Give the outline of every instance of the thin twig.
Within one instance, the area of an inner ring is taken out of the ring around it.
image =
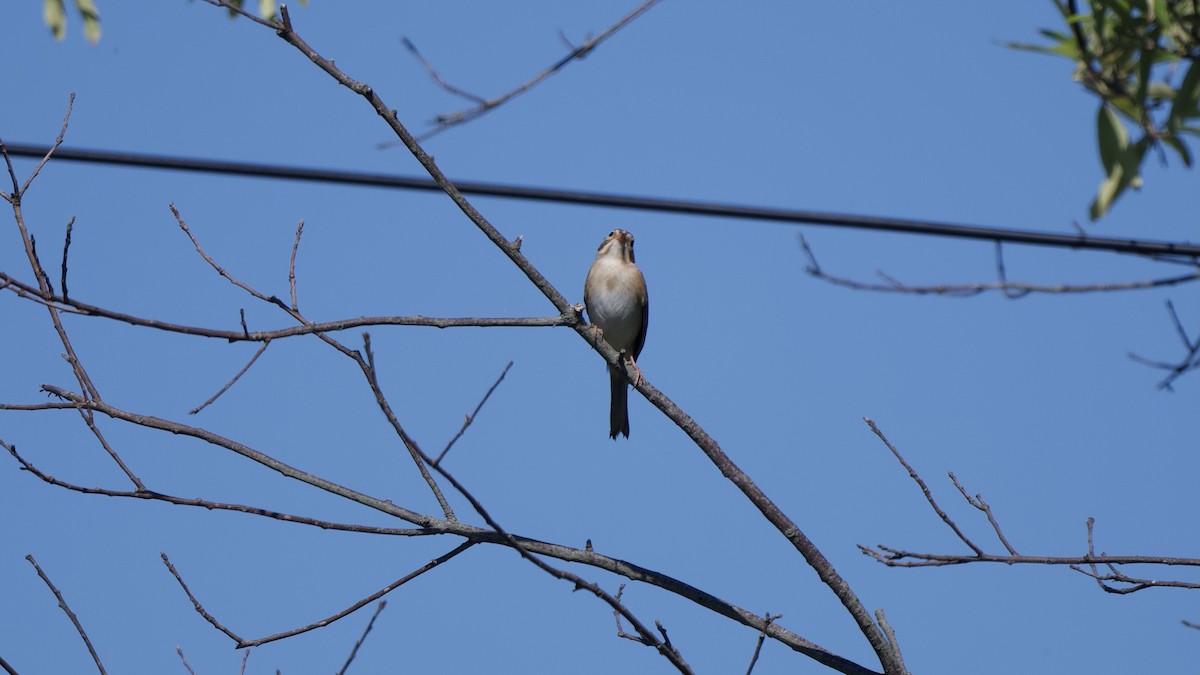
[[[458,431],[450,440],[442,451],[434,460],[434,464],[440,463],[444,458],[456,441],[463,435],[466,430],[473,422],[488,399],[504,379],[507,373],[514,364],[511,360],[505,367],[497,379],[491,386],[477,405],[472,413],[466,416],[462,425]]]
[[[921,489],[927,501],[942,520],[958,537],[961,541],[974,551],[977,556],[983,556],[984,552],[962,532],[954,522],[937,503],[924,481],[905,459],[871,419],[863,418],[870,428],[880,439],[898,460]]]
[[[569,324],[562,316],[532,317],[431,317],[427,316],[371,317],[350,318],[324,322],[308,322],[294,327],[265,331],[249,331],[244,322],[244,310],[242,314],[242,330],[230,330],[175,324],[126,314],[76,300],[53,296],[42,299],[37,289],[0,271],[0,290],[8,290],[23,299],[54,308],[58,311],[118,321],[132,325],[170,332],[224,340],[231,342],[261,342],[290,337],[378,326],[417,326],[438,328],[485,327],[561,327]]]
[[[363,633],[355,643],[343,667],[339,670],[338,675],[345,675],[345,674],[356,655],[358,650],[364,642],[371,630],[375,621],[386,605],[386,600],[381,600],[371,617]]]
[[[746,675],[751,675],[754,667],[758,659],[764,642],[767,635],[767,631],[771,624],[777,619],[782,617],[781,613],[773,615],[768,612],[764,616],[764,626],[758,637],[757,642],[747,669]]]
[[[350,349],[333,338],[321,332],[314,332],[317,337],[357,364],[375,394],[378,405],[395,430],[442,509],[446,520],[454,520],[454,513],[439,487],[422,460],[427,459],[401,425],[387,401],[379,385],[377,373],[373,364],[373,355],[370,351],[369,336],[364,332],[364,340],[370,364],[356,351]],[[236,278],[207,253],[193,234],[173,204],[170,208],[183,232],[187,235],[199,255],[220,275],[255,298],[279,307],[301,324],[310,323],[298,310],[292,308],[275,296],[268,296]],[[286,24],[290,21],[287,6],[280,6],[280,20]]]
[[[1173,392],[1173,382],[1179,377],[1186,373],[1200,368],[1200,335],[1194,342],[1187,334],[1171,300],[1166,300],[1167,308],[1177,334],[1184,345],[1186,352],[1182,360],[1176,363],[1169,363],[1150,360],[1133,353],[1128,354],[1129,358],[1139,363],[1159,369],[1170,371],[1169,375],[1163,380],[1158,383],[1157,388]]]
[[[196,414],[215,401],[236,383],[249,369],[264,352],[270,344],[270,341],[264,341],[262,345],[239,372],[218,391],[214,395],[198,406],[188,411],[191,416]]]
[[[1011,546],[1002,531],[992,512],[990,505],[985,502],[979,492],[973,497],[969,496],[966,491],[956,478],[955,474],[952,471],[947,473],[954,485],[970,505],[985,513],[987,518],[998,538],[1011,555],[1019,555],[1017,551]]]
[[[330,493],[422,527],[436,527],[444,523],[437,519],[405,509],[389,501],[378,499],[298,469],[250,447],[204,429],[167,420],[150,415],[136,414],[110,405],[103,401],[84,399],[81,395],[48,384],[41,387],[44,391],[84,408],[98,412],[111,418],[131,423],[139,426],[194,438],[231,451],[290,478],[306,483]]]
[[[658,628],[664,639],[661,643],[620,601],[593,582],[589,582],[571,572],[552,566],[532,554],[519,540],[509,533],[496,521],[476,498],[451,474],[422,453],[422,458],[450,483],[453,488],[467,500],[478,515],[483,518],[490,528],[504,540],[505,544],[516,551],[521,557],[553,577],[571,582],[576,590],[586,590],[607,604],[625,618],[636,631],[642,643],[655,649],[682,673],[688,674],[693,672],[678,650],[666,640],[666,632],[659,623]]]
[[[56,149],[62,144],[69,122],[73,109],[73,105],[75,98],[75,92],[69,93],[67,108],[61,125],[59,133],[54,142],[39,162],[35,167],[19,190],[14,190],[14,198],[24,197],[30,186],[42,169],[48,162]]]
[[[304,626],[257,639],[244,639],[223,625],[207,611],[190,590],[166,554],[161,552],[161,558],[193,604],[196,611],[212,625],[235,641],[238,648],[252,647],[292,637],[333,623],[351,614],[415,578],[452,559],[476,544],[469,541],[461,544],[441,556],[426,563],[420,567],[337,613]]]
[[[195,675],[195,672],[190,665],[187,660],[180,645],[176,644],[176,649],[177,653],[181,660],[184,667],[191,675]]]
[[[439,527],[395,528],[333,522],[241,504],[219,502],[198,498],[185,498],[150,490],[126,491],[81,486],[58,479],[45,473],[20,455],[15,446],[0,440],[0,446],[6,449],[21,465],[21,469],[29,472],[45,483],[76,492],[114,497],[158,501],[177,505],[197,507],[209,510],[220,510],[244,513],[280,521],[317,527],[322,529],[390,536],[420,536],[449,533],[446,529]],[[0,406],[0,409],[34,409],[30,407],[21,408]]]
[[[60,280],[61,296],[65,299],[69,297],[67,281],[68,263],[68,255],[69,249],[72,239],[72,231],[76,216],[72,216],[69,220],[66,227],[61,265],[61,276]]]
[[[574,61],[583,59],[600,44],[647,11],[661,0],[648,0],[606,29],[577,47],[571,46],[570,52],[523,84],[501,95],[488,99],[465,91],[445,81],[438,72],[420,53],[409,38],[401,38],[404,46],[429,74],[436,84],[449,93],[469,100],[474,104],[471,108],[439,115],[433,120],[434,128],[418,136],[416,140],[423,141],[453,127],[473,120],[502,105],[533,88]],[[393,147],[398,141],[377,144],[379,148]]]
[[[38,575],[50,589],[58,601],[60,607],[72,622],[92,657],[100,673],[104,675],[106,671],[98,655],[78,618],[70,608],[62,594],[45,573],[31,554],[24,556],[34,567]]]
[[[447,520],[452,521],[457,519],[452,509],[436,481],[428,470],[430,459],[403,427],[391,407],[378,380],[378,372],[375,367],[374,353],[371,346],[369,333],[362,334],[366,360],[356,353],[352,356],[360,366],[375,397],[378,406],[409,453],[422,478],[430,488]]]
[[[165,552],[160,552],[161,558],[168,569],[180,585],[198,613],[214,627],[235,641],[240,648],[244,640],[223,625],[214,617],[207,612],[203,606],[193,594],[176,569]]]
[[[1001,291],[1008,299],[1018,299],[1033,293],[1058,294],[1076,294],[1154,289],[1174,286],[1200,280],[1200,271],[1171,277],[1129,282],[1086,284],[1058,284],[1050,285],[1008,281],[998,241],[997,246],[997,270],[1001,281],[993,282],[958,284],[942,284],[923,286],[910,286],[881,271],[875,272],[885,283],[872,283],[828,274],[821,268],[805,238],[800,234],[801,247],[808,260],[807,273],[812,277],[837,286],[858,290],[902,293],[916,295],[937,295],[949,297],[971,297],[990,291]]]
[[[878,608],[875,613],[876,619],[888,640],[891,647],[895,652],[897,659],[902,659],[902,655],[899,652],[899,645],[894,629],[888,621],[882,608]]]
[[[304,220],[301,218],[297,228],[289,262],[289,270],[288,274],[291,302],[292,311],[299,312],[296,286],[295,267],[296,259],[302,233],[304,226]]]
[[[2,138],[0,138],[0,156],[3,156],[12,186],[11,192],[0,191],[0,197],[10,204],[14,203],[14,199],[19,199],[20,193],[19,185],[8,149]]]

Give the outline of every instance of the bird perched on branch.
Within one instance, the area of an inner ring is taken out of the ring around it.
[[[634,236],[623,229],[614,229],[602,242],[585,280],[584,301],[591,323],[599,328],[606,342],[627,359],[641,378],[636,363],[645,342],[648,323],[648,296],[644,278],[634,261]],[[610,437],[615,439],[618,433],[629,436],[629,427],[627,406],[628,384],[623,371],[610,365],[609,369],[611,393],[610,412]]]

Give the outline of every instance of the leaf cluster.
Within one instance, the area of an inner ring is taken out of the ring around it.
[[[1099,152],[1105,175],[1089,211],[1093,221],[1102,217],[1125,190],[1142,186],[1140,169],[1149,149],[1154,148],[1165,162],[1164,146],[1172,149],[1189,168],[1193,162],[1192,152],[1184,141],[1184,135],[1200,136],[1200,0],[1088,0],[1088,12],[1081,12],[1075,0],[1053,0],[1065,21],[1067,32],[1046,29],[1039,31],[1050,43],[1033,45],[1013,43],[1007,46],[1068,58],[1075,63],[1073,78],[1101,99],[1096,123]],[[1135,129],[1136,141],[1131,137],[1130,128]]]

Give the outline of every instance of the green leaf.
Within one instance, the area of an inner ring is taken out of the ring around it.
[[[1165,125],[1169,133],[1178,133],[1189,118],[1200,117],[1200,60],[1193,62],[1181,82]]]
[[[1180,156],[1186,167],[1192,167],[1192,158],[1190,150],[1184,142],[1176,136],[1168,135],[1160,139],[1165,143],[1174,149]]]
[[[84,32],[86,39],[94,45],[99,42],[101,34],[100,19],[98,9],[93,0],[76,0],[76,7],[82,17],[84,25]]]
[[[275,17],[277,10],[276,0],[259,0],[259,13],[261,17],[266,20],[270,20]]]
[[[1111,178],[1118,163],[1119,154],[1128,146],[1128,133],[1120,119],[1110,106],[1106,104],[1102,104],[1099,111],[1097,122],[1098,144],[1102,165]]]
[[[1114,163],[1108,171],[1108,175],[1101,185],[1090,209],[1090,216],[1093,221],[1103,217],[1124,191],[1130,187],[1137,189],[1141,187],[1140,167],[1151,140],[1148,136],[1144,136],[1132,145],[1127,145],[1120,150],[1113,159]]]
[[[65,12],[63,0],[44,0],[44,5],[43,14],[45,23],[50,29],[55,40],[63,40],[65,36]]]

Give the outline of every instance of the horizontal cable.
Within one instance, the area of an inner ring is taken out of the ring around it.
[[[1200,258],[1200,245],[1161,241],[1072,235],[859,215],[656,198],[464,181],[454,183],[464,193],[496,197],[742,219],[857,228],[894,232],[988,240],[1000,242],[1094,250],[1103,250],[1154,257]],[[210,160],[59,147],[54,154],[55,159],[141,167],[380,187],[437,191],[441,189],[430,179],[381,174]],[[41,158],[51,149],[47,145],[5,144],[9,155]]]

